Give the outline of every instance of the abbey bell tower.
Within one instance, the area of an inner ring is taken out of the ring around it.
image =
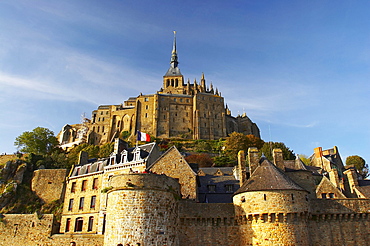
[[[184,90],[184,79],[178,67],[178,61],[176,43],[176,31],[174,31],[174,37],[172,54],[171,58],[170,67],[166,73],[163,77],[163,93],[174,94],[183,94]]]

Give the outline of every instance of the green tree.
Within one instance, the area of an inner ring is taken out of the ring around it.
[[[108,157],[114,150],[114,143],[106,143],[101,146],[100,147],[98,157],[101,158]]]
[[[360,174],[362,178],[365,178],[369,176],[369,172],[368,165],[367,165],[365,160],[361,157],[357,155],[352,155],[354,156],[348,156],[346,159],[346,165],[349,166],[354,166],[357,170],[359,174]]]
[[[38,155],[46,155],[52,152],[52,151],[58,144],[57,138],[54,135],[53,131],[46,128],[41,127],[37,127],[30,132],[28,131],[24,132],[19,136],[15,140],[14,144],[19,151],[26,153],[32,153]]]
[[[303,154],[300,154],[298,155],[301,160],[304,164],[309,166],[310,164],[311,166],[311,161],[309,157],[308,156]]]
[[[204,140],[196,140],[195,143],[195,151],[198,152],[212,152],[212,147],[210,143],[208,142],[210,141]]]
[[[120,138],[126,141],[127,141],[131,134],[129,131],[122,131],[120,135]]]
[[[215,166],[220,167],[222,166],[227,167],[231,167],[236,165],[237,163],[238,162],[234,159],[232,159],[227,155],[218,155],[220,156],[215,156],[213,159]]]
[[[259,149],[263,146],[264,142],[264,141],[259,138],[254,136],[255,135],[246,135],[242,133],[233,132],[226,138],[225,145],[225,149],[226,155],[227,155],[232,159],[237,159],[237,155],[240,150],[242,150],[246,151],[251,147],[256,147]]]
[[[287,147],[284,143],[280,142],[265,142],[259,152],[260,152],[261,155],[264,154],[266,158],[272,161],[273,160],[272,151],[274,149],[281,149],[283,153],[283,156],[284,160],[293,160],[296,158],[294,152]]]

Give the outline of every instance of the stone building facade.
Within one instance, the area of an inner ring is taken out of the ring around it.
[[[163,77],[163,84],[159,91],[153,94],[144,95],[142,94],[136,97],[131,97],[122,104],[118,105],[100,105],[97,109],[93,111],[91,119],[85,119],[81,124],[69,125],[65,125],[57,137],[63,148],[68,148],[81,143],[86,142],[97,145],[111,142],[118,137],[124,132],[133,138],[137,131],[145,132],[154,137],[161,138],[171,138],[204,139],[209,140],[223,138],[234,131],[243,133],[247,135],[250,134],[260,137],[259,128],[245,113],[236,117],[233,117],[218,89],[213,87],[212,82],[208,87],[203,73],[199,81],[195,80],[192,84],[189,80],[185,80],[178,66],[178,61],[176,43],[175,38],[171,58],[170,67]]]

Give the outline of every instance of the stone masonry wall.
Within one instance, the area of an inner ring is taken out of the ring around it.
[[[161,156],[150,169],[152,171],[159,174],[164,174],[170,177],[177,179],[181,186],[181,194],[183,198],[196,199],[197,192],[197,188],[196,175],[184,158],[175,147],[171,147],[167,152],[167,153]]]
[[[107,222],[105,234],[104,245],[116,245],[120,243],[133,245],[137,243],[141,243],[141,245],[167,245],[178,246],[178,212],[179,186],[176,180],[164,175],[148,174],[124,174],[111,177],[110,184],[112,188],[108,193],[108,201],[106,215]]]
[[[54,215],[48,214],[40,216],[36,214],[4,214],[0,223],[0,245],[8,246],[13,245],[42,246],[63,246],[70,245],[70,242],[76,242],[77,246],[99,246],[103,245],[103,235],[97,235],[85,236],[77,235],[64,235],[56,234],[52,235],[54,220]]]
[[[42,169],[34,171],[33,176],[31,183],[31,189],[43,200],[47,203],[63,198],[64,194],[65,185],[65,181],[67,174],[67,169]]]
[[[308,212],[309,207],[309,203],[306,199],[308,192],[304,191],[286,190],[281,190],[277,192],[275,191],[265,191],[247,192],[236,194],[233,199],[235,206],[242,208],[245,214],[252,213],[295,213]]]
[[[199,245],[210,246],[217,245],[221,246],[234,245],[240,245],[239,228],[235,219],[234,207],[232,203],[219,204],[197,203],[190,201],[183,200],[179,204],[180,227],[179,234],[180,246],[194,246]]]
[[[342,246],[346,246],[369,245],[370,241],[370,235],[369,231],[370,225],[370,213],[364,214],[330,214],[314,216],[310,219],[308,223],[308,227],[310,234],[310,245]]]

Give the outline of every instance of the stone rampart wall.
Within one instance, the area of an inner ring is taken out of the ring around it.
[[[239,241],[239,227],[235,218],[234,207],[232,203],[219,204],[197,203],[190,201],[184,201],[179,202],[180,231],[179,236],[180,245],[186,246],[205,245],[213,246],[211,245],[241,245]]]
[[[41,169],[34,171],[32,180],[31,185],[32,190],[43,200],[47,203],[56,200],[63,198],[64,194],[65,185],[65,181],[67,174],[67,169]]]
[[[54,216],[50,214],[43,215],[31,214],[3,214],[0,224],[0,245],[8,246],[13,245],[41,246],[63,246],[70,245],[70,242],[76,242],[77,246],[99,246],[103,245],[103,235],[66,235],[56,234],[52,235],[54,227]]]
[[[342,246],[346,246],[369,245],[370,239],[369,229],[370,227],[370,217],[367,213],[367,215],[350,215],[344,216],[328,215],[314,216],[309,220],[308,225],[309,232],[310,238],[310,245]]]

